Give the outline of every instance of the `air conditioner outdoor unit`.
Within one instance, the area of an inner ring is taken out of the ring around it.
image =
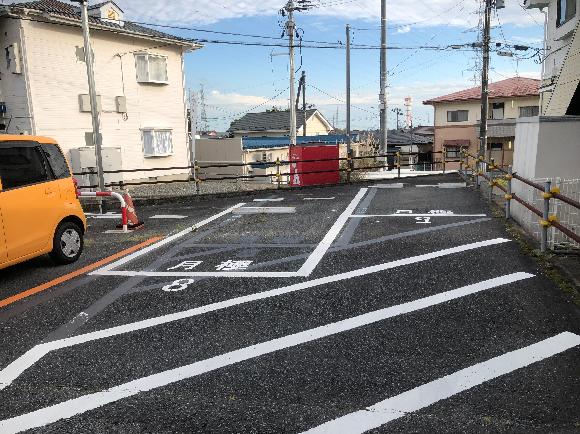
[[[97,174],[90,175],[89,172],[96,173],[97,169],[95,150],[95,147],[83,147],[70,150],[70,161],[74,173],[84,174],[75,176],[81,186],[97,185],[98,181]],[[101,152],[104,171],[115,171],[122,170],[121,148],[107,147],[102,147]],[[123,178],[121,173],[104,174],[105,183],[116,183],[121,182]]]

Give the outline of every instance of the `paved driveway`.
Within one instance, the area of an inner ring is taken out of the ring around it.
[[[92,218],[84,263],[55,270],[43,259],[4,271],[0,293],[2,299],[87,265],[88,271],[0,309],[1,348],[0,355],[0,433],[27,431],[75,433],[100,432],[356,433],[361,432],[576,432],[580,427],[580,311],[513,242],[482,199],[452,175],[366,185],[263,193],[255,196],[140,208],[148,229],[128,236],[104,233],[115,220]],[[139,243],[139,249],[94,267],[90,263]]]

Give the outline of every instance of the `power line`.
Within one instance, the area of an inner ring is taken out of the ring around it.
[[[319,88],[312,84],[309,84],[309,87],[311,87],[321,93],[333,99],[342,103],[346,103],[346,101],[331,94]],[[364,108],[353,105],[351,105],[351,107],[371,114],[375,117],[378,117],[378,114]]]

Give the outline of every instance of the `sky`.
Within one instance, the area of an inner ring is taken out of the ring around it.
[[[389,128],[396,126],[396,115],[390,109],[403,108],[404,97],[412,96],[414,125],[433,124],[433,108],[421,104],[424,100],[474,86],[480,73],[476,66],[476,52],[472,50],[436,50],[416,49],[423,46],[447,47],[452,45],[476,42],[478,35],[477,27],[482,0],[387,0],[388,46],[411,49],[388,49],[388,86]],[[232,120],[248,111],[262,111],[273,106],[287,109],[289,101],[288,48],[204,43],[202,49],[186,54],[185,62],[186,86],[197,93],[203,85],[209,129],[225,131]],[[157,28],[187,38],[281,44],[287,43],[287,39],[281,39],[285,19],[278,13],[286,0],[116,0],[128,20],[161,25],[182,27],[187,29]],[[352,44],[380,46],[380,0],[310,0],[314,7],[307,11],[296,13],[297,26],[304,41],[345,42],[345,24],[352,26]],[[306,94],[307,104],[313,104],[338,128],[345,128],[345,49],[304,48],[296,52],[296,67],[299,73],[306,71],[307,83]],[[367,49],[353,49],[351,56],[352,108],[352,129],[378,129],[379,49]],[[523,9],[523,0],[505,0],[506,7],[492,14],[492,42],[526,45],[537,48],[542,48],[544,16],[540,11]],[[539,79],[541,67],[535,50],[517,51],[518,59],[492,54],[490,78],[493,82],[517,75]],[[201,30],[268,36],[275,39],[208,33]],[[303,41],[304,45],[322,45]]]

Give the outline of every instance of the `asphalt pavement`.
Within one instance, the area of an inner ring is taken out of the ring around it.
[[[569,433],[580,431],[580,309],[509,236],[502,220],[494,217],[486,202],[454,174],[346,186],[261,192],[254,195],[142,206],[138,210],[146,228],[127,235],[107,232],[115,226],[115,216],[106,219],[90,216],[85,254],[78,264],[55,268],[46,257],[0,271],[0,301],[60,277],[66,278],[35,294],[0,308],[0,432],[79,433],[171,433],[175,432],[224,433],[358,433],[462,432]],[[128,248],[129,252],[95,265],[91,265]],[[72,279],[66,275],[83,267],[90,267]]]

